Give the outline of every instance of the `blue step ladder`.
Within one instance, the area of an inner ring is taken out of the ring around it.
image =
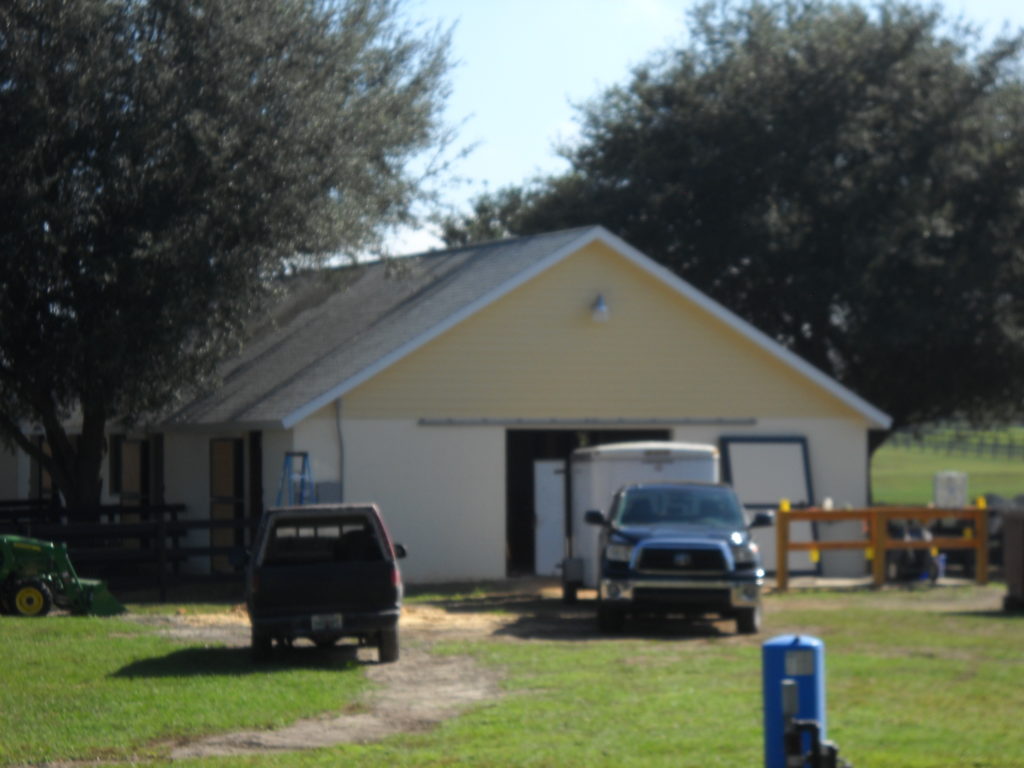
[[[285,453],[279,487],[276,499],[276,506],[291,506],[317,503],[316,489],[313,479],[311,465],[308,452],[289,451]]]

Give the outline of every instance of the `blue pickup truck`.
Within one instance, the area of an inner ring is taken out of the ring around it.
[[[586,512],[586,523],[601,526],[598,595],[598,626],[603,631],[620,631],[629,615],[651,614],[696,617],[712,614],[735,619],[738,633],[751,634],[760,632],[762,617],[761,591],[765,577],[756,545],[750,538],[749,528],[771,524],[773,518],[767,513],[759,513],[750,520],[733,490],[727,484],[693,483],[643,483],[625,486],[616,493],[607,515],[594,509]]]

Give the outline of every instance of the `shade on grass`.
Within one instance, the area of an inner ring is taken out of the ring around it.
[[[4,652],[3,684],[0,688],[0,764],[28,763],[46,760],[132,755],[163,751],[155,743],[235,728],[275,726],[347,704],[365,685],[360,671],[352,666],[340,670],[337,665],[297,665],[253,668],[247,648],[188,645],[155,635],[153,631],[123,620],[54,616],[36,620],[0,618],[0,645]]]

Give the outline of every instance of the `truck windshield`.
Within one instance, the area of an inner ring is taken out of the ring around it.
[[[612,514],[612,521],[619,526],[659,525],[709,527],[735,530],[746,526],[740,502],[730,488],[717,486],[647,486],[628,489],[618,496]]]

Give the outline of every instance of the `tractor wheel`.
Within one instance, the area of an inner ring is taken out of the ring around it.
[[[49,612],[52,605],[52,599],[49,588],[41,581],[34,580],[17,583],[10,595],[9,601],[14,614],[26,617],[33,617],[44,616]]]

